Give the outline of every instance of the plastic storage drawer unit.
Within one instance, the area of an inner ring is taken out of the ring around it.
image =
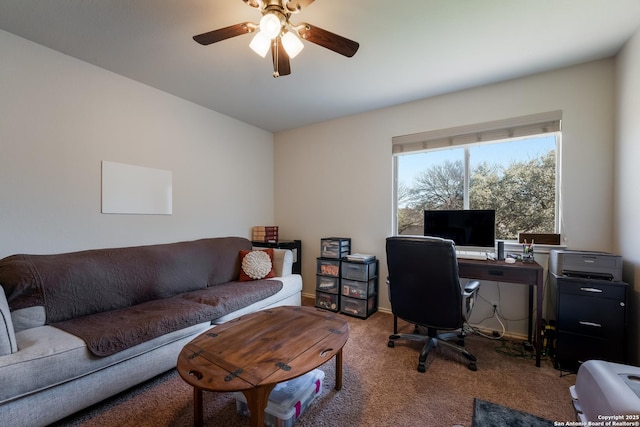
[[[345,256],[350,254],[351,238],[329,237],[331,238],[321,238],[321,257],[326,258],[335,258],[340,259]]]
[[[376,277],[377,272],[376,270],[377,264],[376,260],[367,263],[357,262],[353,262],[343,261],[341,271],[341,277],[347,279],[361,281],[367,281],[372,278]]]
[[[376,293],[376,280],[375,278],[368,281],[358,281],[346,279],[341,279],[342,295],[356,298],[365,299],[370,296]]]
[[[340,265],[341,261],[337,259],[327,259],[317,258],[317,270],[316,274],[320,275],[327,276],[339,277],[340,269]]]
[[[316,397],[322,393],[322,383],[325,373],[317,368],[311,372],[289,381],[277,384],[271,392],[265,412],[265,421],[264,425],[270,427],[291,427]],[[245,416],[250,416],[245,396],[240,391],[233,394],[236,399],[236,409],[238,414]]]
[[[316,291],[316,295],[315,306],[324,309],[336,312],[340,309],[339,304],[339,294],[335,294],[327,293]]]
[[[366,318],[376,311],[377,311],[377,295],[373,295],[365,299],[358,299],[347,297],[343,297],[340,302],[340,309],[342,313],[362,318]]]
[[[323,292],[334,293],[338,293],[339,289],[339,277],[322,276],[318,275],[316,277],[316,290]]]

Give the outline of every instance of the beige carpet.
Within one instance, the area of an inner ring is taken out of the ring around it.
[[[477,357],[478,372],[468,371],[466,360],[444,347],[437,347],[427,360],[427,373],[419,373],[416,368],[420,343],[398,342],[394,348],[387,348],[388,335],[392,332],[393,319],[390,314],[378,312],[366,320],[349,317],[350,337],[344,349],[343,389],[337,393],[333,388],[335,383],[335,359],[322,366],[326,374],[322,393],[299,419],[295,426],[393,426],[412,427],[461,425],[471,427],[474,397],[556,421],[575,420],[568,389],[575,381],[575,375],[562,375],[545,359],[539,369],[535,367],[533,355],[522,352],[520,343],[499,342],[476,336],[467,336],[467,349]],[[193,424],[192,405],[192,389],[173,371],[68,418],[56,425],[63,426],[188,426]],[[233,394],[204,393],[205,426],[249,426],[248,419],[237,415]],[[411,325],[401,323],[402,331],[411,332]]]

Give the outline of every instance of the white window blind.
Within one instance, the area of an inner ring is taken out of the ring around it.
[[[392,154],[401,154],[440,148],[444,148],[496,140],[516,138],[561,131],[561,125],[562,111],[556,111],[470,125],[424,132],[408,135],[392,137]]]

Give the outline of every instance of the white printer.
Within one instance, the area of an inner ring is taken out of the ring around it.
[[[549,264],[549,271],[555,275],[559,276],[616,281],[622,281],[622,257],[604,252],[579,251],[553,249],[550,251]]]

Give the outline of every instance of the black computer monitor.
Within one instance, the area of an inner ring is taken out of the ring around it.
[[[472,251],[485,251],[488,249],[493,249],[495,245],[495,210],[424,210],[424,235],[444,238],[453,240],[457,248]]]

